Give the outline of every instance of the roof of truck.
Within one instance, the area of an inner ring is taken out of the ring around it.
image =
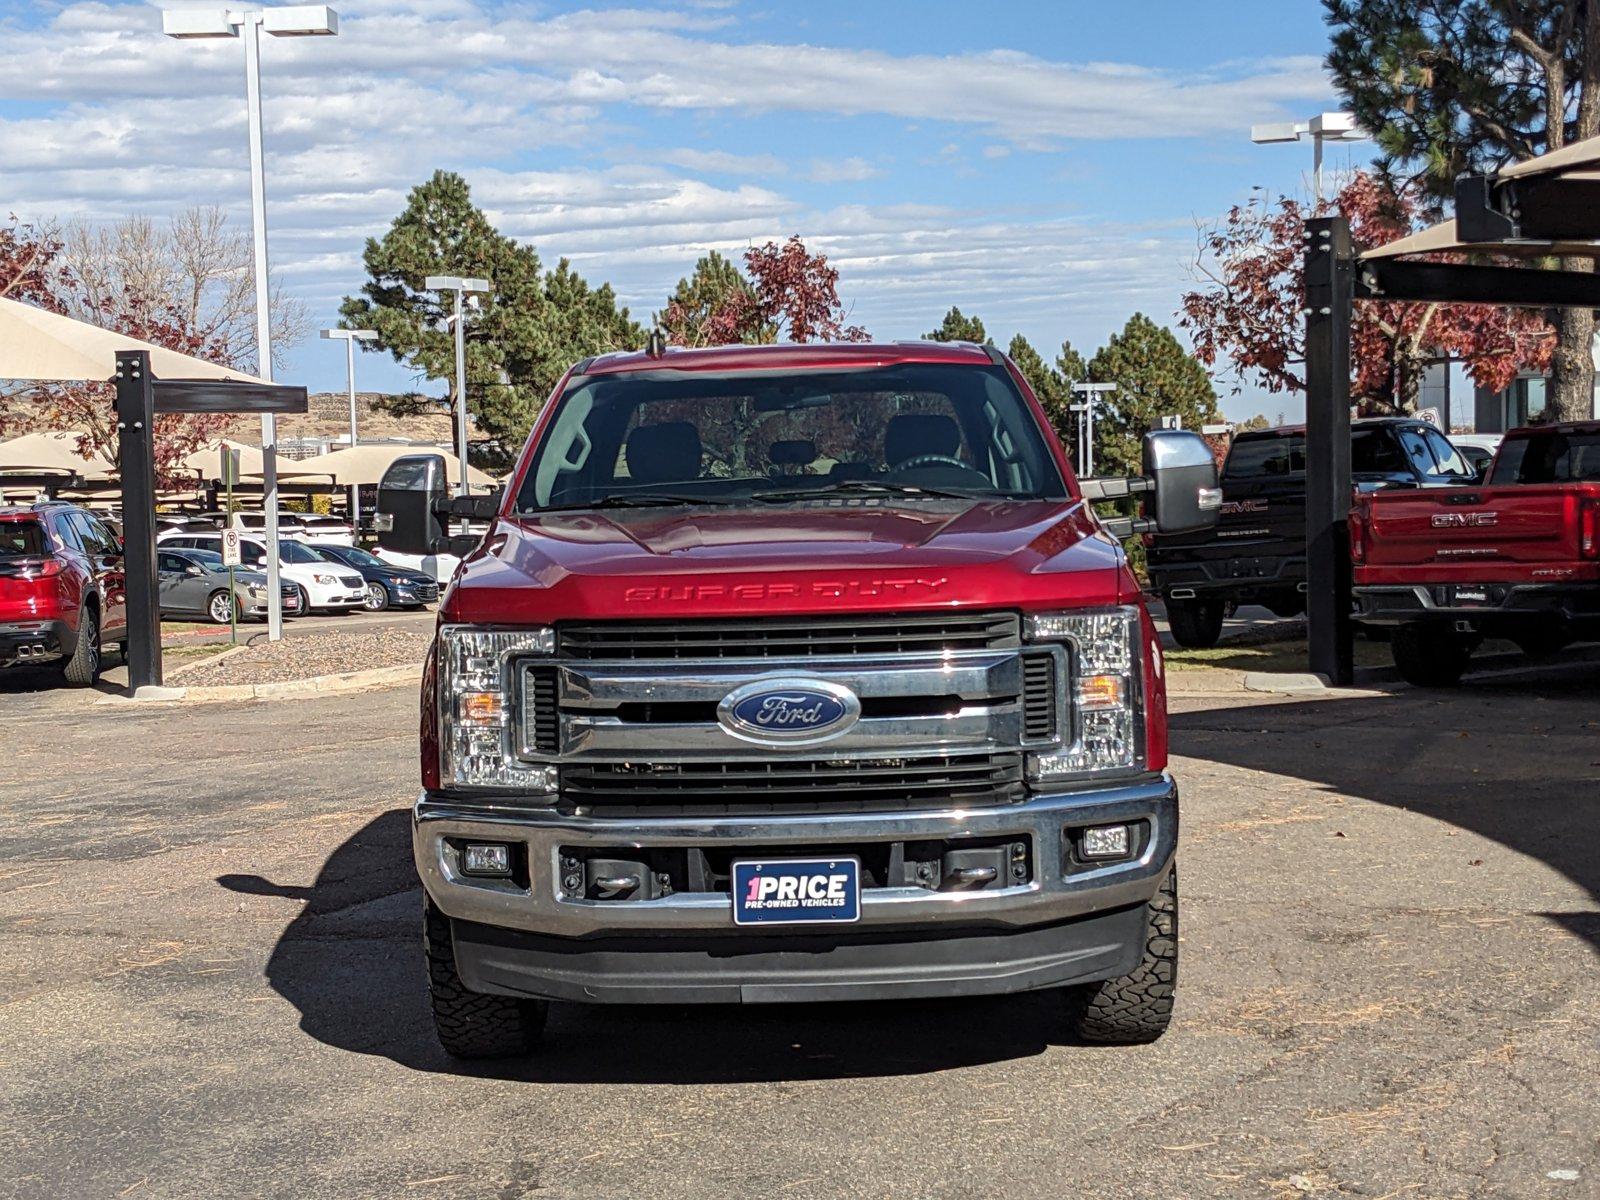
[[[1351,429],[1399,425],[1424,426],[1437,429],[1431,423],[1414,416],[1377,416],[1351,419]],[[1235,434],[1235,440],[1306,435],[1307,429],[1306,424],[1295,424],[1269,428],[1240,431]]]
[[[695,349],[668,348],[662,355],[652,355],[644,351],[615,352],[582,361],[572,369],[575,376],[664,370],[679,371],[753,371],[884,366],[907,362],[958,363],[986,365],[999,361],[999,351],[967,342],[899,341],[891,342],[839,342],[725,346]]]

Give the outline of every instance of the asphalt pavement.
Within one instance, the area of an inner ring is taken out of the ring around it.
[[[483,1067],[452,1062],[435,1046],[427,1013],[406,807],[416,785],[414,690],[237,706],[99,706],[84,692],[0,694],[0,733],[8,758],[0,800],[0,1196],[389,1198],[1014,1197],[1593,1197],[1600,1193],[1600,770],[1594,700],[1600,668],[1590,662],[1475,682],[1450,695],[1406,690],[1309,699],[1188,692],[1176,699],[1173,735],[1184,798],[1182,952],[1177,1023],[1158,1045],[1132,1049],[1072,1045],[1052,993],[969,1001],[735,1008],[554,1008],[546,1050],[523,1063]]]

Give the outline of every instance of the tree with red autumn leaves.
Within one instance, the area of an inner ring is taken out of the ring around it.
[[[248,285],[248,242],[227,230],[220,210],[194,209],[178,215],[165,227],[136,217],[111,227],[72,226],[63,237],[52,228],[28,225],[14,219],[0,231],[0,294],[188,355],[244,369],[253,369],[253,294]],[[97,453],[115,463],[119,450],[112,385],[106,381],[16,382],[0,395],[0,437],[8,415],[14,423],[78,433],[77,451],[87,459]],[[228,418],[215,414],[164,414],[157,419],[154,438],[158,479],[167,485],[184,482],[176,470],[181,459],[218,437]],[[274,297],[274,328],[290,334],[302,319],[297,304]]]
[[[770,241],[744,251],[745,273],[715,251],[700,259],[691,278],[682,279],[657,320],[670,344],[688,347],[743,343],[764,345],[776,342],[865,341],[868,335],[862,327],[845,324],[846,310],[838,295],[838,270],[822,255],[809,253],[799,236],[791,236],[784,244]]]
[[[1252,378],[1272,392],[1304,391],[1304,233],[1310,209],[1295,198],[1235,206],[1220,223],[1203,231],[1196,270],[1202,285],[1182,298],[1181,324],[1190,334],[1198,359],[1209,367],[1222,361],[1237,380]],[[1555,343],[1554,331],[1538,311],[1493,306],[1361,301],[1354,306],[1351,334],[1351,394],[1363,412],[1414,412],[1424,369],[1429,362],[1448,357],[1462,361],[1475,384],[1498,392],[1510,384],[1520,370],[1545,370]],[[1422,198],[1413,186],[1396,187],[1382,177],[1365,171],[1353,173],[1322,212],[1339,212],[1350,220],[1352,239],[1358,251],[1381,246],[1413,232],[1424,224]]]

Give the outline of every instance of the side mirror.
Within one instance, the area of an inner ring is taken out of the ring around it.
[[[435,511],[447,498],[446,466],[443,457],[437,453],[402,456],[392,462],[379,483],[374,524],[380,546],[394,552],[421,556],[435,553],[435,546],[446,534]]]
[[[1154,532],[1164,534],[1193,532],[1215,527],[1222,503],[1216,461],[1210,445],[1196,433],[1179,430],[1156,430],[1145,435],[1143,446],[1143,471],[1149,482],[1145,505],[1146,517],[1153,522]]]
[[[191,564],[184,567],[184,572],[186,576],[195,577],[199,577],[204,574],[203,570],[197,565]]]

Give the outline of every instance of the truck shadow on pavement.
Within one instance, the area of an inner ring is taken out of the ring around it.
[[[676,1083],[775,1082],[918,1074],[1037,1055],[1066,1037],[1059,996],[1049,992],[983,999],[761,1006],[616,1006],[552,1005],[546,1040],[538,1053],[523,1061],[469,1063],[447,1057],[435,1041],[428,1004],[421,943],[421,891],[411,863],[410,813],[399,809],[381,814],[330,854],[311,887],[280,886],[258,875],[223,875],[216,881],[231,892],[297,899],[306,905],[282,932],[265,968],[269,984],[300,1012],[300,1028],[324,1044],[357,1053],[379,1055],[416,1070],[526,1081],[574,1083]]]
[[[1595,705],[1600,673],[1593,666],[1532,671],[1512,678],[1469,680],[1457,691],[1403,690],[1383,698],[1321,699],[1173,713],[1170,724],[1174,754],[1305,780],[1335,793],[1419,813],[1485,838],[1556,870],[1582,888],[1588,899],[1562,911],[1528,910],[1552,921],[1600,952],[1600,715]]]

